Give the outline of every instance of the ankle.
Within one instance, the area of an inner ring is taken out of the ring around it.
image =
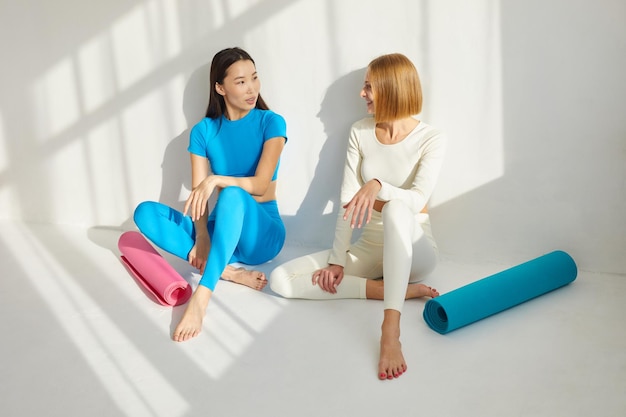
[[[383,337],[388,337],[399,338],[400,334],[400,312],[396,310],[386,309],[381,329]]]
[[[191,297],[190,302],[200,307],[206,308],[207,307],[212,294],[212,292],[209,288],[199,284],[196,290]]]

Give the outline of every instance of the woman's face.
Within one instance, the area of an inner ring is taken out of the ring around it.
[[[367,109],[367,114],[375,114],[375,107],[373,99],[373,95],[371,85],[369,81],[369,72],[366,72],[364,83],[363,87],[359,95],[366,101]]]
[[[216,83],[215,88],[218,94],[223,95],[226,106],[227,115],[230,120],[237,120],[245,116],[251,109],[255,108],[260,89],[260,83],[255,66],[251,60],[241,60],[232,64],[227,70],[222,84]]]

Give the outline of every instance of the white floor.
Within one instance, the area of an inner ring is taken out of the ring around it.
[[[423,300],[408,301],[403,314],[403,347],[410,370],[397,381],[377,381],[376,372],[381,304],[373,301],[348,300],[323,302],[281,299],[268,289],[260,293],[228,282],[220,282],[208,310],[202,335],[182,345],[168,339],[183,307],[164,308],[151,301],[120,264],[116,244],[120,231],[103,228],[82,229],[69,227],[0,223],[0,308],[2,341],[0,345],[0,413],[4,416],[320,416],[547,416],[625,416],[626,408],[626,277],[581,271],[573,284],[442,337],[428,328],[422,318]],[[430,283],[443,293],[511,266],[458,264],[444,259]],[[198,278],[184,262],[169,258],[184,276],[196,283]],[[287,248],[277,261],[283,261],[311,250]],[[262,267],[268,273],[273,265]]]

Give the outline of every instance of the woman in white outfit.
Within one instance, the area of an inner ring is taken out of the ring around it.
[[[441,132],[413,117],[421,112],[422,92],[418,74],[410,60],[400,53],[379,56],[368,65],[363,88],[360,94],[367,104],[367,112],[374,116],[357,121],[351,128],[340,199],[345,210],[340,210],[337,220],[333,249],[295,259],[276,268],[271,274],[270,284],[273,291],[285,297],[313,299],[363,298],[384,300],[384,314],[378,375],[380,379],[391,379],[399,376],[408,369],[400,347],[400,316],[405,299],[439,295],[436,290],[419,283],[434,269],[437,259],[437,248],[432,236],[426,205],[435,185],[444,155],[445,139]],[[351,242],[354,227],[364,229],[355,244]]]

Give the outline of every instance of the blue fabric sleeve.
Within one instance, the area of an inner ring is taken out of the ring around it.
[[[285,137],[285,143],[287,142],[286,123],[283,117],[273,112],[269,111],[267,117],[264,130],[264,142],[272,138],[279,137]]]
[[[204,157],[208,157],[207,153],[206,136],[207,130],[207,126],[206,119],[204,119],[195,125],[192,129],[190,133],[189,145],[187,150],[191,153],[197,155]]]

